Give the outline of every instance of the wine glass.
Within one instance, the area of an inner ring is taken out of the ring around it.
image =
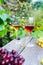
[[[29,34],[29,37],[34,28],[35,22],[34,23],[34,18],[33,17],[29,17],[29,24],[25,26],[25,28]],[[30,44],[28,44],[28,47],[33,47],[34,46],[31,42],[30,40]],[[33,39],[31,36],[31,40]]]
[[[15,30],[17,30],[21,27],[17,25],[15,26],[13,26]]]
[[[35,24],[34,19],[33,17],[29,17],[29,24],[25,26],[25,29],[30,33],[33,31],[34,27]]]
[[[13,26],[16,32],[16,39],[19,40],[20,40],[20,39],[17,34],[19,29],[21,26],[17,25],[15,26]]]

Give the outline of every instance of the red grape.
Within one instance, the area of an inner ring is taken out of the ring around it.
[[[20,60],[23,58],[20,54],[19,56],[18,56]]]
[[[12,54],[15,54],[17,52],[13,50],[12,49]]]
[[[7,56],[8,59],[11,57],[9,53]]]
[[[9,63],[9,59],[7,59],[6,62],[7,65]]]
[[[20,60],[18,65],[22,65],[22,60],[21,62]]]
[[[5,50],[3,48],[2,53],[3,54],[5,54]]]
[[[5,54],[3,57],[3,59],[6,59],[7,55]]]
[[[5,48],[5,54],[8,54],[8,52]]]
[[[14,53],[14,58],[17,58],[18,54],[17,52],[15,55]]]
[[[5,65],[5,61],[2,61],[2,65]]]
[[[11,65],[11,63],[7,64],[10,65]]]
[[[10,59],[10,62],[13,62],[14,60],[14,58],[12,56]]]
[[[26,60],[24,58],[21,59],[22,63]]]
[[[18,61],[19,60],[15,59],[15,65],[18,65]]]
[[[0,48],[0,64],[3,65],[23,65],[21,64],[25,61],[24,59],[21,55],[17,54],[19,53],[13,50],[11,51],[13,52],[10,52],[5,49]]]

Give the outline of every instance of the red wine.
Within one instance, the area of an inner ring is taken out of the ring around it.
[[[28,32],[32,32],[32,31],[34,28],[34,26],[25,26],[25,28]]]

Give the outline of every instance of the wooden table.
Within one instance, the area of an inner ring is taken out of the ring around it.
[[[39,54],[40,56],[42,52],[43,55],[43,49],[36,45],[36,39],[32,39],[31,37],[24,37],[26,38],[21,38],[21,40],[16,40],[16,39],[12,41],[3,47],[4,48],[5,48],[10,51],[12,50],[16,50],[16,51],[20,52],[22,50],[22,51],[21,54],[25,59],[25,61],[23,65],[41,65],[39,61]],[[27,45],[25,48],[22,46],[25,45],[23,44]],[[22,48],[23,49],[24,48],[24,49],[23,51]]]
[[[43,49],[36,45],[36,39],[34,39],[29,43],[34,45],[32,47],[28,47],[28,46],[23,50],[21,54],[25,59],[25,61],[23,65],[41,65],[39,61],[40,55],[43,55]]]
[[[15,39],[10,42],[3,47],[4,48],[10,51],[13,50],[19,51],[20,50],[21,51],[23,47],[23,45],[27,45],[27,43],[31,41],[31,37],[27,36],[27,37],[22,38],[19,40],[17,40]]]

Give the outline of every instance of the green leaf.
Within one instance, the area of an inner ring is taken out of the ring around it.
[[[26,36],[26,31],[24,29],[20,28],[18,31],[17,35],[18,37],[22,37]]]
[[[1,16],[0,14],[0,18],[4,21],[7,21],[5,20],[10,17],[9,16],[8,14],[2,14]]]
[[[0,4],[1,6],[4,0],[0,0]]]
[[[0,26],[0,38],[4,37],[7,33],[7,31],[4,26]]]
[[[4,23],[4,22],[0,17],[0,25],[3,25]]]
[[[1,19],[0,17],[0,25],[6,25],[8,23],[4,21],[3,21],[2,17]]]
[[[34,31],[36,32],[32,32],[31,35],[33,38],[37,38],[38,36],[38,31]]]
[[[3,9],[0,5],[0,11],[4,10]]]
[[[43,37],[43,31],[34,31],[36,32],[32,32],[31,35],[33,38]]]

